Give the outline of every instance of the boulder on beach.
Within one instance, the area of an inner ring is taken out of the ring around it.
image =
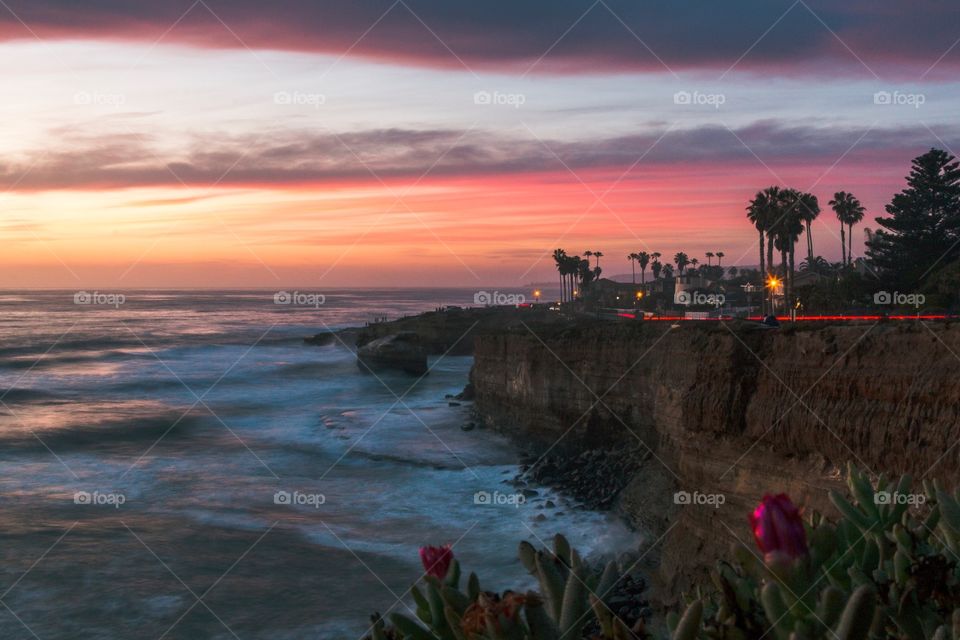
[[[375,339],[357,348],[358,367],[372,371],[378,369],[391,369],[400,370],[413,375],[422,375],[427,373],[427,352],[416,333],[404,332]]]

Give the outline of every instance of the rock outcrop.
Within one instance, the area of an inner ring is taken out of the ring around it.
[[[358,367],[372,371],[380,369],[393,369],[419,376],[427,373],[427,352],[416,333],[407,332],[385,336],[369,342],[357,349]]]
[[[734,544],[752,544],[746,516],[764,492],[786,491],[809,508],[831,512],[827,491],[842,486],[842,469],[849,460],[877,474],[909,472],[918,477],[936,477],[955,485],[960,477],[960,327],[948,324],[896,323],[791,326],[772,332],[747,323],[647,323],[552,328],[534,326],[477,336],[472,378],[478,415],[485,422],[555,455],[579,455],[584,449],[635,450],[646,458],[616,499],[619,510],[649,534],[653,553],[658,555],[659,596],[666,603]]]
[[[551,326],[570,323],[565,317],[548,310],[545,305],[524,307],[485,307],[467,308],[451,307],[440,310],[378,323],[371,323],[357,330],[356,345],[360,347],[373,340],[401,332],[416,333],[425,349],[432,355],[469,355],[473,353],[475,337],[481,333],[532,324]]]

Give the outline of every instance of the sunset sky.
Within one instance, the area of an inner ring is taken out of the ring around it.
[[[902,184],[912,158],[932,147],[960,149],[960,7],[954,2],[736,0],[732,1],[543,0],[466,2],[447,0],[235,1],[7,0],[0,4],[0,55],[4,70],[0,91],[1,287],[74,287],[512,285],[554,279],[551,250],[603,250],[605,275],[630,273],[627,253],[644,250],[702,258],[705,251],[723,251],[729,264],[757,264],[756,234],[743,215],[748,200],[757,189],[778,184],[814,192],[825,210],[814,226],[815,252],[839,260],[839,225],[826,203],[836,190],[852,191],[868,208],[865,224],[854,231],[855,255],[861,252],[863,233]]]

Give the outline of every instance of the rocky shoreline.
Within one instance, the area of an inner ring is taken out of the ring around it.
[[[449,352],[475,356],[468,389],[456,403],[475,398],[465,430],[487,427],[510,436],[521,448],[525,465],[512,483],[522,490],[527,482],[552,487],[588,508],[612,510],[658,543],[647,558],[655,569],[659,603],[671,603],[735,545],[751,538],[746,517],[764,492],[787,492],[807,508],[833,515],[828,491],[842,488],[842,470],[850,460],[872,472],[930,474],[953,486],[960,478],[960,387],[957,382],[955,353],[960,353],[960,332],[954,323],[916,323],[804,324],[767,332],[750,323],[599,322],[519,309],[481,310],[428,314],[357,330],[358,343],[402,330],[418,332],[422,320],[424,343],[434,356]],[[713,497],[714,504],[683,503],[684,495]]]

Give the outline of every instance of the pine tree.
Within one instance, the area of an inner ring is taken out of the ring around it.
[[[885,209],[890,216],[875,219],[881,227],[868,242],[867,254],[888,286],[899,290],[908,291],[917,289],[930,273],[955,261],[960,258],[960,163],[950,154],[940,149],[932,149],[913,160],[910,174],[907,178],[907,188],[895,195]]]

